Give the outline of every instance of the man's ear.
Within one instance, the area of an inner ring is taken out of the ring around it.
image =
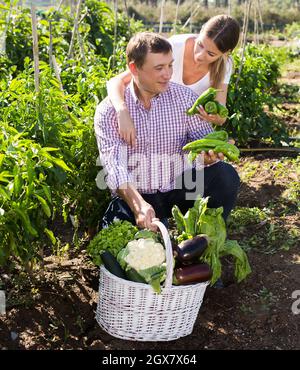
[[[128,67],[130,71],[132,74],[132,75],[136,76],[138,71],[136,70],[138,69],[135,63],[134,62],[130,62],[128,65]]]

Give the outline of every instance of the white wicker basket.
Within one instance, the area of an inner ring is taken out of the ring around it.
[[[173,268],[173,258],[171,242],[166,228],[161,222],[155,221],[160,230],[165,244],[167,270],[165,284],[160,295],[155,293],[150,285],[130,281],[119,278],[111,273],[102,265],[100,269],[99,299],[96,314],[96,319],[100,326],[111,335],[122,339],[140,341],[167,341],[174,340],[187,335],[191,333],[209,281],[192,285],[172,286]]]

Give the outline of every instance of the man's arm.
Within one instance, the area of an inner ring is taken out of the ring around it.
[[[154,231],[158,230],[156,226],[151,223],[154,219],[158,220],[156,217],[155,212],[152,206],[144,200],[140,193],[137,190],[133,184],[127,183],[126,186],[122,186],[117,190],[117,194],[126,202],[134,214],[137,226],[141,228],[146,228]]]
[[[155,212],[151,205],[144,200],[132,182],[131,177],[128,171],[127,146],[119,136],[117,129],[117,119],[114,109],[109,104],[107,99],[101,103],[97,108],[95,115],[94,122],[95,133],[101,161],[107,172],[106,182],[110,189],[115,192],[127,203],[134,214],[137,225],[142,228],[148,228],[155,231],[157,226],[151,224],[154,217],[155,219]]]

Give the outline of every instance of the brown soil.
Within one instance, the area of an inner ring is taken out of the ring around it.
[[[253,272],[245,282],[229,284],[233,282],[231,273],[232,267],[230,260],[224,261],[226,266],[224,280],[229,285],[222,289],[208,287],[192,335],[172,342],[142,343],[117,339],[104,332],[95,321],[95,313],[98,296],[98,270],[91,263],[84,250],[70,253],[68,258],[50,256],[45,258],[45,269],[44,276],[37,274],[31,279],[15,270],[11,272],[2,270],[2,287],[7,293],[7,314],[0,319],[0,347],[9,349],[175,349],[300,349],[300,316],[292,313],[292,292],[300,289],[300,245],[294,245],[288,250],[277,249],[275,253],[268,254],[254,248],[247,251]],[[275,179],[273,173],[265,170],[265,165],[278,159],[243,158],[239,166],[242,171],[248,163],[257,164],[257,171],[248,181],[242,184],[239,198],[238,205],[252,207],[257,206],[261,208],[273,200],[278,199],[288,181],[285,177]],[[299,228],[299,211],[286,216],[285,227]],[[263,223],[250,227],[244,234],[229,235],[239,240],[243,237],[259,233],[259,229],[264,227]],[[71,225],[58,225],[57,227],[69,231],[65,235],[66,240],[71,238]],[[298,175],[290,174],[291,178]]]

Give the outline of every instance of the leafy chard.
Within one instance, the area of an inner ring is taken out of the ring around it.
[[[226,226],[222,216],[223,208],[221,207],[215,209],[207,207],[208,197],[204,198],[198,197],[195,202],[193,207],[188,210],[184,216],[175,205],[172,210],[176,225],[180,234],[177,238],[177,242],[180,243],[185,240],[191,239],[202,234],[207,236],[208,240],[208,246],[199,258],[199,261],[206,262],[212,268],[213,274],[211,280],[211,284],[213,285],[221,275],[222,271],[221,257],[228,255],[232,255],[235,259],[235,276],[238,282],[239,282],[246,278],[251,272],[251,270],[246,253],[244,251],[239,245],[237,241],[231,240],[226,240]]]

